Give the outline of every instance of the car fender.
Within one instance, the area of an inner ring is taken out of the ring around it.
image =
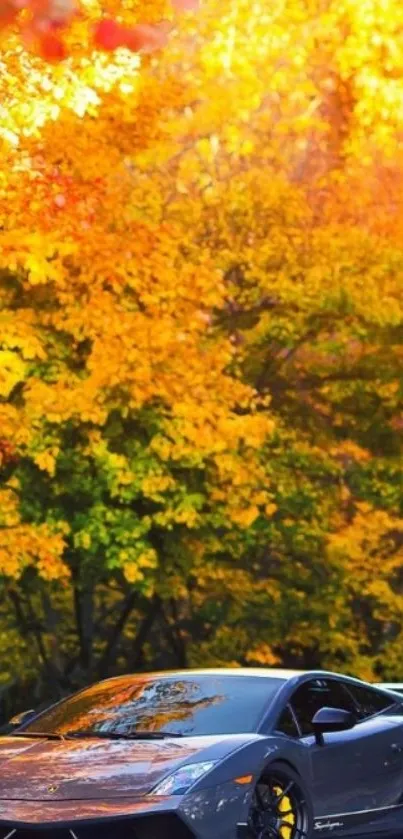
[[[222,757],[212,771],[198,782],[191,790],[196,791],[215,785],[236,781],[240,777],[246,787],[246,777],[251,776],[251,789],[262,775],[266,767],[271,763],[281,761],[286,763],[303,778],[309,783],[312,775],[309,749],[306,744],[299,740],[295,740],[280,734],[266,735],[253,735],[249,741],[241,743],[234,748],[226,755]]]
[[[197,839],[209,839],[213,835],[218,839],[234,839],[234,825],[247,822],[252,797],[256,784],[270,763],[284,762],[309,783],[309,752],[299,740],[295,742],[283,735],[256,736],[252,734],[250,741],[242,744],[221,760],[217,766],[189,790],[180,803],[179,810],[182,817],[192,830]]]

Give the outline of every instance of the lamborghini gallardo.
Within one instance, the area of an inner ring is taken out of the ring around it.
[[[311,839],[316,835],[369,837],[374,833],[403,833],[403,696],[342,675],[320,671],[304,672],[268,669],[182,671],[118,677],[95,684],[39,713],[27,713],[15,721],[13,731],[0,738],[0,839]]]

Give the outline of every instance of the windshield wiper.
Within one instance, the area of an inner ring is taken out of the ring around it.
[[[167,731],[155,731],[139,730],[132,733],[101,732],[89,731],[84,731],[76,732],[72,731],[66,733],[65,738],[96,738],[115,740],[157,740],[169,738],[179,738],[184,736],[183,734]]]
[[[35,738],[53,740],[63,740],[65,739],[64,735],[53,732],[32,732],[24,731],[12,733],[8,736],[26,738]]]

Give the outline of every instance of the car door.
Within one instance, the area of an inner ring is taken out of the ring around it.
[[[397,791],[401,777],[401,767],[393,750],[395,728],[388,718],[382,715],[382,711],[391,703],[382,693],[374,699],[372,708],[367,704],[366,708],[353,691],[349,682],[334,678],[320,678],[311,680],[299,687],[291,699],[291,705],[301,730],[303,743],[309,748],[312,777],[312,791],[314,811],[318,829],[323,825],[334,824],[335,829],[348,828],[351,816],[355,822],[360,812],[363,820],[373,818],[370,813],[388,805],[392,797],[391,788]],[[323,745],[318,744],[313,734],[311,720],[317,710],[325,706],[338,708],[355,713],[358,722],[351,730],[326,734]]]
[[[311,785],[314,813],[316,819],[343,812],[350,807],[349,798],[351,790],[355,790],[363,767],[360,745],[356,737],[350,738],[351,732],[339,732],[325,735],[325,746],[317,744],[313,731],[312,720],[317,711],[324,707],[335,707],[354,712],[354,703],[351,697],[338,689],[338,685],[331,683],[329,679],[315,678],[306,682],[299,687],[291,698],[290,704],[297,720],[300,729],[302,742],[309,751],[311,771]]]
[[[394,704],[394,699],[386,694],[371,687],[354,683],[347,683],[346,687],[356,703],[359,726],[368,736],[365,744],[364,757],[371,768],[370,776],[371,782],[368,786],[368,808],[389,808],[401,803],[403,788],[403,704],[397,700]],[[375,785],[375,794],[370,786]]]

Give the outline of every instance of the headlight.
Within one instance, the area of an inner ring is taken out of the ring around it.
[[[169,775],[152,790],[152,794],[157,795],[176,795],[183,794],[191,788],[201,777],[209,772],[215,766],[215,761],[202,762],[186,765]]]

